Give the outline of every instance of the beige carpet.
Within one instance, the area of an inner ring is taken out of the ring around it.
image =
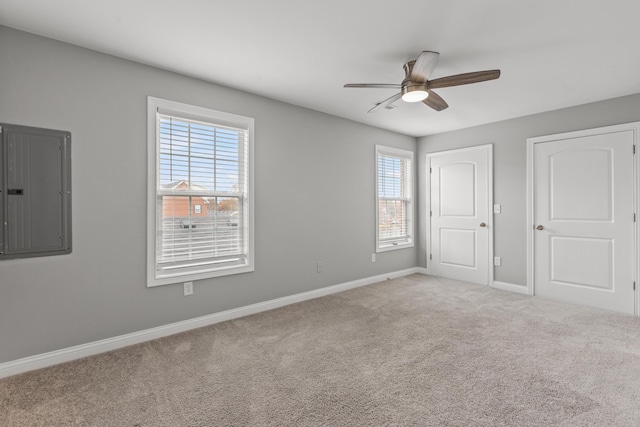
[[[519,295],[449,280],[413,275],[239,319],[73,362],[0,380],[0,426],[62,426],[70,425],[113,426],[411,426],[640,426],[640,323],[633,317]]]

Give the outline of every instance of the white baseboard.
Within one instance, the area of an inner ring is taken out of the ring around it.
[[[493,288],[522,294],[529,295],[529,292],[527,286],[518,285],[505,282],[494,281],[491,287]]]
[[[418,274],[428,275],[428,271],[427,268],[420,267],[416,267],[415,269]]]
[[[149,329],[92,342],[24,358],[0,364],[0,378],[6,377],[86,357],[140,343],[186,331],[226,321],[304,301],[391,279],[405,276],[422,272],[418,267],[389,273],[356,280],[254,304]]]

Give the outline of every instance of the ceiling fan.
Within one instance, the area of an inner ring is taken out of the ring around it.
[[[500,77],[500,70],[490,70],[466,73],[428,80],[437,64],[440,53],[429,51],[423,51],[417,59],[404,64],[405,78],[400,84],[377,84],[357,83],[345,84],[344,88],[377,88],[400,89],[400,92],[378,103],[367,112],[371,113],[376,111],[380,108],[388,108],[394,102],[400,99],[406,102],[422,102],[436,111],[441,111],[448,108],[448,104],[438,95],[431,90],[441,88],[463,85],[496,79]]]

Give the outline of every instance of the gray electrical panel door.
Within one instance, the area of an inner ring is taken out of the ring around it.
[[[0,124],[1,139],[0,162],[0,193],[2,205],[0,211],[0,259],[29,257],[66,254],[71,252],[71,134],[68,132],[5,124]]]

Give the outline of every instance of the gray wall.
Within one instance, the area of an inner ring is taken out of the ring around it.
[[[310,290],[416,266],[417,248],[379,253],[375,264],[370,262],[374,246],[374,144],[383,144],[415,151],[415,139],[102,54],[0,26],[0,122],[72,131],[73,251],[71,255],[0,262],[0,363]],[[146,96],[150,95],[255,118],[255,204],[256,272],[195,282],[195,296],[183,298],[181,285],[145,288],[146,216]],[[325,261],[325,273],[316,273],[316,261]]]
[[[426,153],[485,144],[493,144],[494,166],[494,203],[502,205],[502,213],[494,215],[494,255],[502,257],[502,266],[494,268],[494,280],[526,286],[526,138],[631,122],[640,121],[640,94],[633,95],[530,116],[490,124],[457,131],[423,137],[418,140],[419,200],[419,217],[418,262],[419,266],[426,267],[426,235],[428,204],[426,198],[425,177]]]

